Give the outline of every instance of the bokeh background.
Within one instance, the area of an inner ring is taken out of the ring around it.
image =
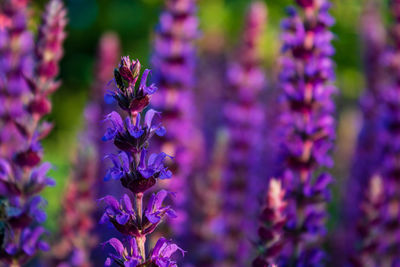
[[[45,159],[56,165],[51,174],[57,182],[56,186],[46,190],[44,195],[48,202],[47,210],[49,218],[46,223],[50,231],[56,231],[59,219],[60,203],[71,167],[71,159],[73,152],[80,144],[76,142],[79,131],[83,126],[83,112],[94,77],[94,66],[99,38],[105,32],[113,31],[120,37],[122,53],[140,59],[143,65],[148,66],[151,52],[151,37],[163,4],[163,0],[65,0],[68,11],[69,23],[67,29],[68,36],[65,43],[65,54],[61,64],[60,78],[63,84],[53,97],[53,111],[49,119],[55,123],[55,128],[49,137],[44,141]],[[357,108],[358,98],[364,87],[359,36],[359,21],[363,4],[363,0],[334,0],[332,12],[337,21],[333,29],[336,36],[334,44],[337,51],[335,58],[337,65],[337,85],[340,90],[337,100],[339,121],[337,147],[335,152],[336,164],[334,171],[336,182],[333,186],[334,198],[330,205],[331,219],[329,223],[330,229],[335,228],[338,215],[339,188],[347,178],[347,171],[357,130],[358,113]],[[250,1],[246,0],[199,0],[199,13],[202,35],[198,43],[198,52],[200,56],[210,50],[214,53],[219,53],[223,57],[228,57],[237,44],[246,9]],[[269,79],[270,90],[274,89],[277,71],[276,62],[280,46],[279,32],[281,19],[285,16],[285,6],[292,4],[292,0],[265,0],[268,7],[268,25],[264,35],[262,52],[265,60],[265,70]],[[34,8],[38,15],[46,1],[34,1]],[[98,177],[98,183],[103,183],[102,177]],[[214,90],[224,90],[222,87]]]

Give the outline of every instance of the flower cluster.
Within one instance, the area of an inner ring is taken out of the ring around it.
[[[378,151],[379,163],[377,172],[382,180],[384,194],[383,205],[379,211],[379,222],[372,231],[377,231],[379,236],[384,236],[387,238],[379,240],[379,247],[369,251],[370,255],[368,255],[373,262],[395,266],[399,264],[400,242],[398,235],[400,227],[399,219],[400,213],[400,195],[398,191],[400,184],[400,166],[399,162],[400,150],[400,136],[399,132],[400,124],[400,90],[399,92],[400,78],[399,73],[400,65],[397,59],[399,55],[400,39],[399,25],[400,19],[400,1],[392,0],[390,4],[394,19],[391,35],[391,42],[384,55],[385,73],[388,79],[381,91],[379,95],[380,104],[378,107],[380,123],[378,139],[380,151]],[[360,238],[362,243],[367,243],[369,236],[367,235]],[[369,218],[364,215],[366,221]],[[363,178],[368,180],[368,177]]]
[[[5,263],[21,265],[33,257],[38,249],[44,250],[48,249],[47,244],[39,239],[46,231],[40,226],[35,226],[35,222],[41,223],[46,219],[46,215],[42,209],[45,204],[45,200],[38,195],[45,187],[54,184],[53,180],[48,177],[47,173],[52,166],[48,163],[41,163],[42,153],[40,142],[51,130],[51,125],[46,122],[41,122],[42,117],[50,112],[51,106],[48,96],[60,85],[54,81],[57,71],[46,76],[46,84],[51,84],[50,88],[42,82],[43,75],[38,70],[46,61],[51,59],[53,65],[58,65],[62,52],[62,42],[65,36],[64,29],[66,22],[65,18],[66,12],[62,3],[58,0],[51,0],[48,5],[44,14],[36,46],[41,46],[41,53],[48,55],[56,54],[55,58],[48,56],[35,58],[33,44],[31,40],[32,34],[26,30],[27,1],[15,1],[11,0],[2,2],[0,16],[4,27],[0,27],[3,44],[1,50],[3,60],[1,66],[4,70],[5,77],[1,79],[1,96],[5,95],[5,98],[0,97],[4,102],[0,124],[4,127],[13,126],[18,132],[18,142],[16,146],[9,146],[12,142],[0,143],[1,156],[0,161],[0,192],[2,204],[2,230],[4,237],[1,241],[0,259]],[[21,109],[17,116],[12,116],[10,107]],[[9,46],[15,42],[16,48]],[[10,133],[16,133],[12,129]]]
[[[106,156],[113,164],[106,173],[104,180],[120,180],[122,186],[130,190],[131,194],[125,194],[120,201],[109,195],[100,200],[106,204],[106,208],[100,223],[110,223],[122,234],[127,237],[125,247],[119,240],[112,238],[107,243],[114,247],[118,254],[110,254],[105,265],[110,265],[112,261],[122,266],[148,266],[152,264],[159,264],[156,266],[174,266],[175,264],[170,257],[177,250],[184,251],[163,238],[159,240],[151,253],[146,254],[145,243],[148,235],[152,233],[165,217],[176,217],[175,213],[170,206],[163,206],[164,199],[170,194],[165,189],[153,194],[148,201],[147,209],[143,210],[143,200],[145,192],[154,186],[158,179],[169,179],[172,174],[163,163],[167,155],[162,152],[158,154],[154,153],[147,157],[149,142],[154,135],[163,136],[166,132],[161,123],[160,113],[152,109],[146,109],[152,95],[157,89],[154,84],[147,86],[147,80],[150,70],[144,70],[139,86],[136,84],[140,77],[141,67],[139,60],[132,60],[128,57],[122,57],[119,67],[114,70],[115,84],[115,89],[107,93],[117,101],[120,108],[127,114],[123,121],[121,115],[114,111],[107,115],[105,119],[110,125],[103,137],[104,141],[113,141],[114,145],[120,150],[118,154],[110,154]]]
[[[33,57],[33,34],[27,28],[28,12],[27,1],[12,1],[10,0],[1,2],[0,9],[0,54],[2,60],[0,66],[1,77],[0,82],[0,126],[2,130],[0,134],[0,156],[8,158],[21,148],[21,142],[24,138],[20,134],[14,121],[25,116],[25,112],[24,104],[21,100],[25,94],[29,93],[29,85],[24,76],[32,76],[34,66]]]
[[[202,158],[201,137],[199,131],[195,126],[196,114],[193,95],[196,57],[195,41],[199,34],[195,0],[165,0],[165,9],[161,14],[156,30],[153,47],[152,63],[154,67],[154,78],[159,87],[159,93],[154,96],[152,103],[153,107],[163,112],[165,118],[164,122],[169,131],[164,137],[159,139],[160,146],[175,158],[174,164],[169,166],[174,170],[175,178],[168,183],[168,187],[171,191],[178,192],[174,203],[180,218],[170,225],[177,239],[189,239],[188,234],[191,227],[188,219],[193,216],[188,214],[188,199],[191,194],[189,184],[193,175],[193,171],[199,164]]]
[[[224,253],[223,261],[226,266],[245,266],[251,246],[250,240],[255,238],[255,233],[251,232],[257,227],[251,224],[255,221],[249,222],[248,218],[255,218],[259,208],[257,198],[260,192],[262,182],[259,175],[253,175],[253,171],[260,155],[258,147],[261,142],[262,129],[265,121],[264,110],[259,101],[260,93],[265,85],[265,76],[261,66],[262,60],[259,53],[259,43],[266,24],[266,6],[261,2],[254,2],[249,9],[245,23],[242,43],[235,61],[230,64],[227,75],[231,97],[224,107],[224,112],[227,123],[229,142],[228,146],[226,168],[223,174],[223,201],[222,208],[224,228],[222,242]]]
[[[320,248],[321,237],[325,232],[323,221],[326,215],[325,204],[330,195],[327,187],[332,179],[330,175],[320,171],[321,167],[329,167],[333,164],[329,152],[332,148],[335,134],[335,121],[333,117],[334,106],[331,96],[336,90],[332,83],[334,79],[334,64],[331,58],[334,52],[331,42],[333,35],[328,29],[334,22],[333,18],[329,15],[330,3],[326,1],[303,1],[297,0],[298,9],[292,7],[288,9],[288,18],[283,21],[282,26],[284,30],[282,37],[283,42],[281,63],[282,67],[280,78],[282,93],[282,100],[285,106],[285,111],[281,118],[282,123],[280,127],[282,139],[281,169],[276,177],[281,177],[283,187],[286,193],[286,222],[283,235],[287,246],[273,260],[278,266],[320,266],[324,254]]]

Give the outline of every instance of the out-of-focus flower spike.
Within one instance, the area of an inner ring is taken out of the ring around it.
[[[67,13],[62,0],[50,0],[46,7],[39,30],[38,39],[36,45],[36,53],[37,59],[36,74],[39,84],[38,86],[42,92],[48,90],[51,92],[57,89],[58,85],[54,80],[59,71],[59,63],[63,55],[63,42],[66,37],[65,28],[67,23],[66,16]]]
[[[347,254],[355,240],[355,222],[359,215],[359,204],[363,198],[363,195],[369,184],[369,179],[374,173],[378,172],[381,161],[380,142],[382,125],[379,117],[380,115],[381,98],[387,79],[384,68],[384,62],[386,43],[386,34],[381,13],[382,9],[382,5],[381,1],[373,0],[367,0],[360,21],[360,30],[363,49],[364,74],[366,87],[360,98],[359,104],[362,112],[361,116],[362,120],[360,126],[352,164],[350,178],[343,194],[344,202],[343,208],[344,212],[344,218],[342,228],[347,246],[343,246],[343,239],[338,240],[338,247],[337,251],[341,254]]]
[[[361,31],[363,43],[363,50],[364,68],[366,83],[366,88],[360,100],[360,104],[362,109],[362,124],[359,135],[353,162],[351,177],[352,177],[349,189],[350,194],[345,195],[350,197],[349,202],[358,201],[352,197],[361,197],[362,189],[367,187],[368,183],[367,177],[371,177],[374,172],[376,172],[379,165],[379,154],[378,150],[379,132],[379,108],[380,98],[385,82],[385,78],[383,62],[384,52],[386,44],[385,31],[380,13],[381,7],[380,1],[373,0],[369,0],[365,6],[363,14],[361,18]],[[357,217],[353,211],[348,212]],[[358,163],[363,161],[363,165]],[[353,207],[355,205],[346,205]]]
[[[25,104],[23,100],[29,92],[29,85],[24,76],[32,77],[34,65],[33,56],[33,34],[27,29],[28,13],[27,1],[19,1],[7,0],[0,3],[0,55],[2,62],[0,65],[0,129],[2,129],[0,133],[0,156],[11,159],[13,153],[19,150],[23,142],[24,134],[19,131],[19,127],[15,125],[15,121],[22,118],[26,115]]]
[[[246,218],[256,218],[260,208],[258,204],[262,193],[262,184],[265,183],[255,169],[257,168],[257,161],[261,156],[259,147],[262,142],[262,135],[265,122],[265,111],[259,100],[261,91],[266,87],[266,77],[261,66],[262,60],[259,51],[260,40],[265,28],[267,13],[265,4],[259,0],[250,4],[244,27],[243,40],[234,61],[228,66],[227,78],[229,83],[230,97],[224,107],[224,112],[229,139],[226,165],[223,175],[223,202],[221,211],[223,219],[224,233],[219,240],[224,251],[223,259],[221,263],[225,266],[242,266],[247,265],[252,246],[249,240],[256,239],[256,222]]]
[[[397,59],[400,54],[400,33],[399,29],[400,19],[400,0],[392,0],[390,3],[390,10],[394,19],[390,32],[390,39],[389,44],[385,51],[383,62],[385,66],[384,70],[387,80],[384,87],[380,92],[379,103],[379,117],[380,121],[379,136],[379,155],[378,175],[382,177],[385,196],[384,204],[381,216],[382,222],[380,228],[383,236],[389,237],[379,242],[379,250],[370,257],[380,265],[388,265],[395,266],[399,264],[400,260],[400,238],[397,236],[400,229],[399,217],[400,219],[400,195],[397,189],[400,185],[400,166],[399,162],[400,150],[400,135],[398,130],[400,127],[400,74],[400,65]]]
[[[328,185],[333,181],[330,175],[322,171],[323,167],[331,167],[332,161],[330,153],[332,149],[335,136],[335,121],[333,114],[335,107],[332,97],[336,90],[333,84],[334,80],[334,63],[331,57],[335,51],[331,42],[334,36],[329,29],[335,21],[329,13],[331,3],[327,0],[301,0],[297,1],[298,8],[288,8],[288,17],[282,23],[283,32],[282,37],[283,44],[282,49],[280,81],[282,100],[284,110],[280,118],[279,132],[281,149],[279,160],[280,169],[276,174],[282,181],[282,185],[286,193],[285,199],[287,203],[286,216],[286,222],[283,235],[285,247],[269,259],[280,266],[321,266],[324,261],[324,253],[321,248],[322,237],[326,232],[324,221],[326,214],[326,203],[330,197]]]
[[[106,157],[114,164],[108,170],[104,180],[119,180],[122,186],[131,191],[118,201],[113,197],[108,195],[100,200],[106,204],[105,211],[100,222],[112,224],[121,234],[127,236],[128,247],[114,237],[107,242],[116,250],[118,254],[110,254],[104,265],[109,266],[114,262],[121,266],[177,266],[170,256],[181,248],[162,238],[157,243],[151,253],[146,253],[146,241],[148,237],[157,227],[165,217],[176,217],[175,213],[170,206],[163,206],[163,201],[169,194],[165,189],[153,194],[149,200],[143,196],[160,180],[171,178],[172,174],[164,164],[164,160],[169,157],[165,152],[153,153],[148,157],[147,149],[154,134],[161,135],[165,134],[165,130],[161,124],[161,113],[152,109],[145,108],[150,104],[151,96],[158,90],[154,84],[147,86],[147,77],[151,71],[145,70],[141,76],[141,63],[137,60],[132,60],[128,57],[122,57],[120,64],[114,71],[115,84],[113,89],[109,93],[117,102],[122,111],[122,116],[115,111],[111,112],[105,120],[112,125],[107,129],[104,141],[111,141],[121,151],[117,154],[110,154]],[[147,209],[144,210],[144,200],[148,201]]]
[[[1,22],[5,18],[9,20],[6,26],[0,26],[1,41],[7,41],[0,44],[1,69],[0,95],[1,111],[0,119],[1,133],[12,134],[12,140],[0,140],[0,157],[2,157],[3,167],[8,164],[7,173],[0,181],[0,190],[4,200],[5,211],[2,215],[2,226],[6,234],[1,246],[0,258],[3,263],[19,266],[27,262],[34,257],[37,250],[47,250],[48,246],[39,238],[45,231],[42,227],[36,226],[36,222],[40,224],[47,218],[43,208],[45,201],[38,194],[47,186],[54,186],[54,181],[48,177],[47,173],[52,166],[48,163],[41,163],[43,152],[40,142],[51,130],[49,124],[41,121],[44,115],[50,112],[51,104],[48,98],[49,94],[55,90],[58,84],[52,82],[51,91],[40,80],[40,74],[34,71],[41,63],[34,55],[32,39],[32,35],[26,28],[27,15],[27,1],[7,0],[0,3],[0,12]],[[62,54],[58,54],[57,59],[54,63],[54,68],[58,69],[57,64]],[[14,142],[15,132],[21,135],[18,142]],[[58,42],[56,51],[60,51],[63,38]],[[65,11],[61,11],[61,20],[64,21]],[[56,27],[59,32],[65,25],[63,21],[61,29]],[[22,106],[21,112],[14,112]],[[4,94],[13,98],[4,97]],[[10,108],[15,109],[12,113]]]
[[[154,78],[160,90],[152,99],[152,104],[155,109],[162,111],[165,117],[164,122],[168,132],[157,140],[161,148],[174,157],[174,164],[170,166],[175,172],[175,179],[168,181],[168,190],[178,193],[174,203],[177,209],[178,219],[173,221],[171,226],[175,236],[184,242],[191,243],[192,237],[189,237],[191,230],[190,198],[192,186],[188,184],[194,179],[194,169],[201,167],[203,157],[202,136],[196,126],[197,114],[193,93],[195,83],[196,55],[195,41],[199,35],[196,0],[164,0],[165,8],[160,15],[154,38],[152,61],[154,72]]]

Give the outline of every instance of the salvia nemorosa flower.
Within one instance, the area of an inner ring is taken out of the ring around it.
[[[381,96],[385,81],[385,76],[383,62],[386,43],[386,35],[382,18],[380,14],[382,3],[380,1],[372,0],[366,2],[360,22],[360,31],[362,40],[364,69],[366,87],[358,102],[361,110],[361,123],[354,154],[353,156],[350,177],[347,183],[346,189],[343,193],[343,222],[341,231],[344,237],[337,240],[337,250],[338,255],[349,254],[357,237],[356,232],[356,222],[360,215],[360,211],[359,207],[364,196],[364,192],[368,189],[369,180],[379,169],[381,154],[379,141],[381,128],[380,116]],[[338,256],[337,259],[345,259],[345,257]],[[342,246],[344,242],[347,246]]]
[[[257,159],[260,155],[257,150],[261,140],[262,129],[265,119],[263,108],[259,102],[260,93],[265,85],[265,76],[261,64],[262,60],[259,53],[259,41],[264,29],[266,21],[266,6],[261,2],[255,2],[250,6],[246,21],[242,43],[235,60],[228,67],[227,75],[231,97],[224,106],[224,112],[227,122],[228,135],[229,141],[228,146],[226,168],[223,174],[223,202],[222,207],[224,230],[221,239],[224,252],[223,261],[224,266],[245,266],[252,246],[249,240],[255,239],[253,230],[257,227],[250,222],[248,218],[255,218],[258,211],[257,198],[260,194],[260,182],[256,187],[251,179],[259,179],[258,175],[253,175],[252,170]]]
[[[365,91],[361,97],[360,103],[362,114],[362,123],[358,138],[355,154],[354,156],[350,182],[346,196],[348,203],[353,205],[346,205],[347,209],[346,216],[348,221],[353,221],[357,216],[354,203],[362,198],[362,192],[368,185],[368,177],[370,177],[378,170],[379,162],[379,130],[381,127],[379,120],[380,95],[385,81],[383,63],[383,58],[385,46],[385,31],[380,13],[380,5],[379,1],[371,0],[366,5],[361,21],[360,29],[364,46],[363,50],[364,68],[366,87]]]
[[[273,266],[275,258],[281,251],[285,244],[284,245],[285,240],[283,236],[283,228],[286,223],[286,219],[285,210],[287,205],[285,199],[285,192],[280,181],[276,179],[271,179],[269,182],[269,186],[266,201],[261,213],[260,219],[263,223],[258,229],[258,234],[260,238],[259,242],[260,252],[258,257],[254,260],[252,265],[255,267],[266,267]]]
[[[199,132],[195,126],[196,112],[193,96],[195,77],[196,54],[195,41],[199,35],[198,26],[198,20],[196,16],[196,0],[165,0],[165,9],[160,15],[154,38],[152,62],[154,70],[154,79],[159,87],[159,92],[154,98],[152,104],[155,108],[163,112],[165,118],[164,122],[169,131],[159,142],[164,149],[175,158],[173,168],[176,177],[170,181],[168,186],[171,191],[178,192],[174,201],[179,217],[171,226],[175,236],[179,239],[191,239],[188,237],[190,226],[189,219],[193,216],[188,214],[189,210],[188,198],[191,186],[188,184],[193,176],[193,169],[197,167],[202,158],[201,137]]]
[[[34,66],[33,57],[33,34],[27,28],[28,12],[27,1],[3,1],[0,5],[0,54],[1,58],[0,65],[0,126],[2,130],[0,134],[0,156],[10,158],[14,152],[18,150],[23,139],[16,126],[13,120],[23,117],[25,114],[24,104],[21,100],[25,94],[29,92],[29,86],[24,76],[32,76]]]
[[[161,136],[165,134],[165,129],[161,124],[161,113],[147,107],[151,97],[157,90],[154,84],[147,86],[148,69],[143,72],[139,85],[137,85],[141,72],[140,61],[132,60],[128,57],[122,57],[119,67],[114,70],[115,82],[115,88],[108,93],[117,101],[119,106],[127,114],[124,120],[115,110],[106,116],[105,121],[109,122],[109,126],[103,138],[106,142],[112,140],[119,150],[118,154],[110,154],[106,156],[113,163],[105,176],[104,180],[119,180],[124,188],[130,189],[130,195],[124,194],[119,201],[112,196],[108,195],[99,200],[107,205],[100,223],[111,223],[117,231],[126,236],[127,242],[126,247],[116,238],[109,239],[108,243],[112,245],[118,254],[110,254],[106,261],[106,266],[114,262],[121,266],[176,266],[170,256],[177,250],[183,251],[170,241],[160,238],[150,254],[145,252],[145,245],[147,236],[152,233],[165,217],[176,217],[175,213],[170,206],[163,205],[164,200],[173,193],[163,190],[150,196],[146,210],[143,206],[144,194],[156,184],[157,180],[170,178],[172,174],[164,165],[164,161],[168,156],[164,153],[154,153],[148,156],[149,142],[154,134]]]
[[[2,117],[2,125],[12,124],[17,129],[20,136],[17,145],[9,149],[10,142],[0,143],[2,154],[0,160],[0,193],[2,197],[2,231],[4,235],[1,241],[0,259],[5,263],[18,266],[26,262],[34,256],[37,250],[48,250],[48,245],[39,238],[46,232],[44,228],[35,224],[41,223],[46,219],[46,215],[42,209],[45,204],[45,200],[38,195],[45,187],[54,184],[53,180],[48,177],[47,173],[52,166],[48,163],[41,163],[42,151],[40,142],[51,130],[50,123],[41,122],[42,117],[50,112],[51,105],[48,96],[59,86],[54,80],[57,72],[47,77],[47,83],[52,84],[51,88],[45,86],[37,69],[46,59],[34,56],[32,43],[28,37],[32,35],[26,31],[26,19],[27,5],[26,1],[3,1],[0,15],[3,21],[9,21],[1,31],[2,38],[11,38],[2,45],[1,66],[6,71],[2,72],[1,84],[2,92],[6,92],[6,96],[13,96],[17,106],[22,107],[22,112],[15,116]],[[44,54],[52,54],[55,50],[58,56],[53,62],[56,66],[60,59],[62,42],[64,38],[65,17],[66,13],[62,3],[58,0],[51,0],[46,9],[40,29],[44,33],[39,35],[36,45],[42,45]],[[15,38],[16,52],[7,53],[7,45]],[[4,98],[4,107],[14,106],[8,98]],[[27,58],[32,59],[28,69],[24,70]],[[1,132],[8,131],[8,127],[4,127]],[[4,114],[10,115],[6,107]],[[45,46],[52,40],[52,46]],[[53,25],[57,25],[57,30],[53,30]]]
[[[333,35],[328,28],[335,22],[329,14],[330,5],[329,1],[297,1],[299,8],[289,7],[288,12],[289,17],[282,22],[283,32],[282,39],[283,43],[281,63],[282,67],[280,79],[284,112],[281,118],[281,169],[278,174],[282,181],[282,185],[286,193],[286,222],[283,235],[285,247],[271,260],[279,266],[321,266],[324,255],[321,249],[321,236],[325,233],[324,220],[326,216],[325,204],[330,195],[327,187],[332,179],[329,174],[321,171],[321,167],[329,167],[333,164],[329,153],[333,145],[335,121],[333,117],[334,104],[331,98],[336,89],[332,84],[334,77],[334,64],[331,58],[334,52],[331,42]]]
[[[398,191],[400,178],[400,136],[399,132],[400,126],[400,77],[399,75],[400,65],[397,59],[400,52],[400,33],[399,29],[400,15],[400,1],[394,0],[390,2],[390,6],[394,19],[393,25],[390,34],[390,43],[386,49],[383,61],[385,73],[387,78],[379,96],[380,104],[378,109],[379,113],[380,125],[378,135],[378,143],[381,151],[378,151],[379,163],[377,172],[383,183],[384,199],[383,207],[380,208],[379,225],[375,226],[381,237],[378,243],[379,247],[369,251],[369,258],[378,265],[397,266],[400,262],[400,240],[398,235],[400,228],[399,217],[400,219],[400,195]],[[361,243],[368,243],[368,236],[361,236]],[[368,177],[363,178],[368,180]]]

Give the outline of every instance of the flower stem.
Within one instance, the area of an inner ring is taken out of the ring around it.
[[[146,262],[146,257],[145,248],[146,236],[144,235],[139,236],[141,237],[136,237],[136,241],[138,245],[139,252],[142,259],[143,263]]]
[[[135,193],[136,208],[137,210],[138,222],[141,228],[142,224],[143,208],[143,193],[137,193],[136,195]]]

